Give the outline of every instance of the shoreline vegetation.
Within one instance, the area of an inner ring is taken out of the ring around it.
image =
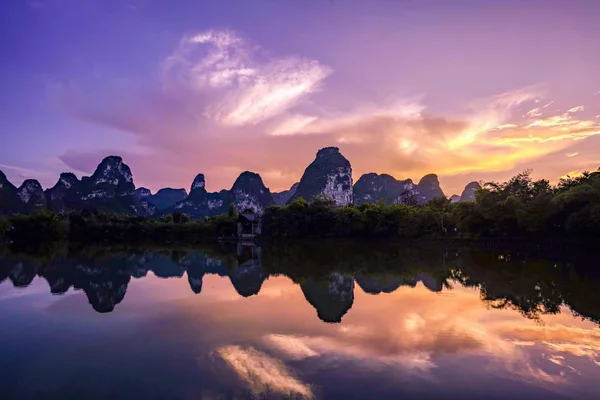
[[[435,198],[424,205],[414,203],[388,204],[384,201],[340,207],[324,196],[318,196],[308,202],[300,197],[287,206],[269,206],[262,215],[262,236],[257,240],[294,240],[316,238],[400,239],[469,242],[473,243],[522,242],[538,245],[548,245],[556,242],[565,243],[595,242],[600,235],[600,172],[585,172],[579,176],[562,178],[555,187],[545,179],[533,181],[528,170],[503,183],[487,182],[475,194],[475,201],[454,203],[444,198]],[[228,213],[193,221],[188,215],[177,212],[157,218],[135,216],[92,210],[74,211],[58,214],[46,209],[23,215],[0,216],[0,242],[13,246],[34,246],[53,241],[68,241],[86,243],[129,243],[136,244],[201,243],[235,235],[237,216],[236,208],[231,204]]]

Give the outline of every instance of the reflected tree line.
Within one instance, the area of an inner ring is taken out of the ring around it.
[[[9,253],[0,255],[0,282],[9,281],[16,287],[28,287],[36,276],[47,280],[51,294],[61,295],[72,289],[83,291],[95,311],[103,313],[110,312],[124,299],[130,280],[145,277],[150,271],[159,278],[187,278],[191,291],[201,294],[204,275],[212,274],[229,279],[239,296],[248,297],[259,293],[265,280],[271,276],[286,276],[299,286],[305,298],[315,308],[319,319],[331,323],[340,322],[354,303],[355,284],[369,295],[386,295],[404,286],[415,287],[420,281],[430,292],[442,292],[460,284],[480,290],[481,300],[491,307],[515,309],[527,318],[541,320],[544,314],[556,314],[564,304],[577,315],[600,324],[600,278],[593,267],[594,257],[583,252],[549,258],[525,256],[490,250],[435,247],[410,247],[387,244],[345,242],[254,246],[208,247],[198,249],[155,249],[145,250],[105,248],[65,251],[43,256]]]

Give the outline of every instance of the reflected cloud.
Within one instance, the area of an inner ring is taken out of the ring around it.
[[[386,297],[374,298],[364,294],[360,301],[370,303],[377,309],[377,316],[373,315],[373,308],[366,304],[363,312],[360,304],[343,326],[333,330],[322,331],[317,334],[270,334],[263,337],[262,342],[269,348],[283,355],[285,359],[294,360],[314,358],[326,365],[328,361],[358,362],[372,369],[380,369],[390,373],[416,374],[426,379],[435,380],[436,370],[444,365],[449,359],[456,358],[464,360],[486,360],[481,367],[487,373],[500,376],[510,376],[516,380],[540,385],[551,383],[557,391],[563,390],[563,386],[569,382],[569,374],[579,374],[573,357],[589,359],[595,368],[599,363],[600,335],[591,329],[580,327],[568,327],[559,325],[541,326],[532,321],[521,318],[511,310],[497,311],[497,317],[490,321],[490,310],[482,306],[479,299],[471,290],[455,289],[452,296],[433,296],[420,285],[408,292],[400,289]],[[570,318],[567,312],[563,317]]]
[[[307,345],[305,339],[294,336],[275,334],[267,335],[264,339],[268,344],[286,354],[290,359],[301,359],[318,355],[318,353]]]
[[[435,367],[430,354],[416,350],[412,351],[408,349],[404,352],[391,352],[387,354],[374,354],[370,349],[360,346],[364,343],[353,343],[345,341],[339,337],[303,337],[280,335],[270,335],[264,338],[265,342],[275,349],[284,354],[290,359],[301,359],[311,357],[336,358],[343,358],[349,361],[380,364],[381,367],[386,366],[398,368],[409,373],[421,373],[426,372]]]
[[[600,363],[600,332],[594,329],[561,325],[557,324],[552,326],[529,326],[515,327],[511,328],[507,327],[502,331],[502,335],[512,338],[518,341],[533,341],[539,345],[545,347],[547,352],[553,357],[560,357],[564,359],[569,355],[587,359],[596,364]]]
[[[254,395],[266,394],[272,391],[285,396],[299,396],[306,399],[313,399],[313,394],[310,386],[303,383],[293,375],[283,363],[272,357],[251,347],[246,348],[239,346],[224,346],[216,351],[223,360],[231,367],[241,380],[247,383],[250,389]]]

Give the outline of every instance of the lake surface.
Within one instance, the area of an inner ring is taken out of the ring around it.
[[[0,255],[0,399],[233,399],[256,398],[365,399],[429,398],[434,399],[600,399],[600,278],[590,257],[540,258],[480,250],[332,243],[286,246],[150,250],[95,249],[35,257],[22,254]]]

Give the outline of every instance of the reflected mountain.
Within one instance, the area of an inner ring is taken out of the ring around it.
[[[405,286],[413,288],[420,282],[428,289],[433,292],[440,292],[445,287],[449,287],[446,278],[438,278],[425,274],[419,274],[413,278],[402,279],[386,276],[388,277],[374,277],[359,275],[355,277],[356,282],[365,293],[376,295],[383,293],[392,293],[400,287]]]
[[[244,246],[177,250],[127,251],[106,249],[37,258],[31,255],[8,253],[0,254],[0,282],[9,281],[15,287],[27,287],[38,276],[48,281],[50,294],[61,295],[72,289],[83,291],[94,310],[104,313],[113,311],[124,299],[130,279],[144,279],[150,272],[157,277],[167,279],[182,279],[186,274],[191,291],[200,295],[205,274],[229,279],[238,294],[243,297],[258,295],[269,275],[286,276],[299,286],[307,302],[315,308],[317,316],[324,322],[339,323],[354,304],[354,282],[366,293],[373,295],[391,293],[403,287],[412,288],[420,284],[433,293],[451,289],[453,283],[476,288],[480,291],[482,301],[492,308],[509,308],[517,310],[526,318],[541,319],[544,315],[559,313],[562,306],[566,306],[579,316],[600,324],[600,273],[585,266],[593,265],[594,257],[584,258],[580,253],[575,261],[520,257],[506,253],[470,249],[454,250],[435,248],[405,248],[368,245],[320,244],[311,247],[296,245],[264,247]]]
[[[433,292],[441,292],[445,287],[449,287],[448,283],[446,278],[435,277],[427,274],[418,274],[415,278],[416,280],[421,281],[426,288]]]
[[[237,293],[243,297],[247,297],[258,294],[262,286],[263,282],[267,279],[268,275],[264,272],[259,260],[257,259],[250,260],[247,260],[232,271],[229,276],[232,283]]]
[[[226,269],[219,265],[215,270],[209,270],[209,266],[207,262],[207,258],[201,255],[197,255],[196,257],[191,258],[194,262],[188,265],[187,272],[188,282],[192,291],[196,294],[201,293],[202,289],[202,284],[204,275],[208,273],[216,274],[220,276],[226,276]],[[187,262],[191,261],[188,258]]]
[[[36,267],[30,263],[26,262],[17,262],[10,272],[9,277],[15,287],[25,287],[31,284],[35,276]]]
[[[166,279],[169,278],[182,278],[186,271],[185,267],[172,260],[167,257],[163,256],[159,256],[155,257],[152,257],[144,267],[147,271],[152,271],[155,276]]]
[[[330,323],[336,323],[341,322],[342,318],[352,306],[354,301],[354,278],[350,276],[345,276],[338,273],[333,273],[323,280],[309,280],[301,285],[302,291],[306,299],[317,311],[318,316],[322,321]]]
[[[369,277],[360,275],[355,278],[356,282],[361,288],[364,292],[369,294],[376,295],[383,293],[392,293],[401,286],[406,284],[404,280],[391,277]],[[408,286],[414,287],[416,283]]]
[[[219,276],[224,277],[228,275],[228,269],[223,261],[215,258],[208,257],[202,253],[192,253],[180,260],[180,264],[186,268],[188,280],[191,290],[196,294],[201,294],[203,277],[207,274],[215,274]]]
[[[72,286],[74,290],[83,290],[94,310],[101,313],[111,312],[124,298],[131,275],[129,271],[123,268],[115,267],[109,263],[96,264],[92,262],[88,264],[81,260],[62,260],[55,260],[48,265],[42,268],[20,261],[16,262],[9,275],[12,282],[14,276],[17,281],[13,281],[14,286],[21,286],[30,284],[36,275],[43,277],[48,283],[51,293],[57,295],[65,294]]]
[[[130,275],[124,271],[114,271],[108,270],[96,275],[92,275],[91,278],[83,288],[90,303],[96,311],[101,313],[110,312],[114,310],[116,304],[120,303],[124,298],[130,278]]]

